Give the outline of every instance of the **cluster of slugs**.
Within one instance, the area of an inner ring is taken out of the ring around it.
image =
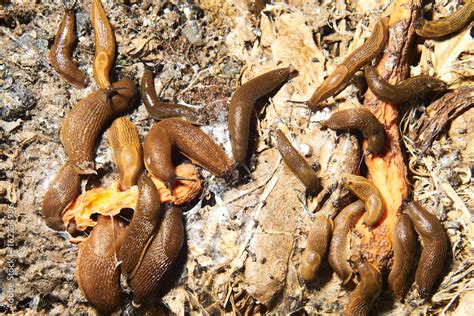
[[[116,45],[113,31],[100,0],[93,0],[90,11],[96,50],[93,65],[93,76],[99,88],[75,105],[65,119],[60,132],[60,138],[68,159],[51,182],[43,200],[42,211],[47,224],[51,229],[74,231],[74,222],[65,223],[63,217],[65,209],[80,195],[82,178],[95,172],[95,152],[102,130],[110,124],[107,135],[119,173],[119,190],[125,191],[137,185],[138,191],[133,216],[128,224],[118,217],[99,215],[90,236],[80,243],[76,274],[79,285],[85,297],[101,312],[112,312],[120,306],[125,293],[130,294],[135,304],[140,304],[155,294],[162,280],[180,253],[184,240],[184,231],[181,209],[170,203],[163,203],[153,179],[159,179],[170,191],[181,181],[196,181],[178,175],[171,154],[176,150],[215,176],[224,177],[232,173],[236,165],[252,175],[246,163],[252,111],[257,100],[275,91],[298,73],[292,66],[271,71],[250,80],[237,89],[233,95],[229,106],[228,123],[234,162],[227,156],[223,149],[197,126],[205,124],[205,116],[201,111],[182,105],[162,102],[156,94],[152,70],[146,69],[141,80],[141,98],[150,116],[158,121],[150,128],[142,147],[136,127],[127,116],[121,116],[131,105],[136,93],[136,85],[130,78],[111,83],[110,76],[115,61]],[[327,252],[330,265],[345,285],[353,278],[353,268],[349,262],[349,231],[360,216],[368,228],[377,224],[384,215],[384,201],[377,187],[368,179],[359,175],[342,174],[342,182],[359,200],[342,209],[334,219],[319,215],[315,221],[319,224],[309,233],[307,247],[301,257],[300,268],[301,277],[308,282],[313,280]],[[418,235],[422,239],[423,249],[416,273],[415,282],[421,295],[428,296],[439,274],[447,251],[446,237],[438,219],[414,201],[405,201],[405,210],[398,217],[393,234],[394,262],[388,281],[390,289],[397,298],[403,298],[410,288],[410,269],[414,264]],[[388,36],[386,21],[382,18],[376,24],[371,37],[362,45],[351,53],[324,81],[305,104],[313,111],[325,106],[322,102],[342,91],[356,72],[369,63],[384,49]],[[77,88],[86,88],[88,79],[71,58],[76,41],[74,4],[68,8],[64,2],[65,12],[50,53],[51,64],[63,79]],[[386,144],[384,127],[369,109],[355,108],[336,112],[320,125],[331,129],[358,130],[367,141],[366,153],[373,155],[382,153]],[[402,103],[418,94],[447,88],[445,82],[431,76],[416,76],[393,86],[378,75],[374,67],[365,66],[365,77],[369,87],[378,98],[391,103]],[[347,314],[367,315],[371,304],[382,290],[382,276],[377,267],[369,262],[356,262],[355,267],[360,276],[359,284],[351,296]],[[309,194],[320,191],[320,182],[316,172],[291,144],[282,131],[277,129],[272,132],[272,137],[284,161],[306,187]],[[422,37],[438,37],[457,31],[472,20],[473,10],[472,0],[468,0],[461,9],[448,18],[431,22],[422,20],[416,23],[416,32]]]

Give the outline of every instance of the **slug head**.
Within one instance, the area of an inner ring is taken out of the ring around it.
[[[107,101],[110,105],[115,113],[121,112],[125,110],[131,103],[132,99],[135,95],[136,89],[134,82],[131,80],[126,78],[112,84],[112,88],[104,93]]]
[[[321,261],[321,256],[317,253],[313,251],[304,251],[301,258],[301,265],[300,270],[301,276],[304,280],[308,282],[313,280],[319,268]]]
[[[143,169],[143,156],[141,148],[130,144],[126,144],[128,145],[123,146],[118,154],[117,165],[119,170],[120,180],[120,190],[124,191],[128,189],[132,186],[136,184],[141,173]]]
[[[381,200],[377,195],[372,195],[366,200],[365,205],[365,211],[366,211],[363,219],[363,223],[367,226],[370,227],[374,225],[378,222],[382,215],[384,210],[382,201]]]

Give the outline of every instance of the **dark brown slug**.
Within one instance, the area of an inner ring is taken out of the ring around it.
[[[307,245],[302,255],[300,262],[300,272],[303,279],[308,282],[314,279],[322,260],[326,255],[331,240],[334,223],[331,219],[323,215],[318,215],[315,219],[311,230],[308,236]]]
[[[65,119],[60,132],[60,138],[69,159],[74,165],[76,170],[79,174],[88,174],[95,173],[93,160],[95,153],[95,149],[98,137],[105,124],[114,116],[122,112],[131,104],[131,100],[135,94],[135,84],[129,79],[123,79],[113,84],[114,88],[121,88],[117,93],[110,98],[108,103],[106,94],[99,90],[90,94],[75,105]]]
[[[62,219],[62,213],[67,207],[80,193],[81,180],[79,175],[75,171],[73,163],[67,161],[59,170],[52,181],[50,183],[47,191],[43,199],[42,206],[42,213],[45,219],[47,226],[56,231],[62,231],[66,229],[65,225]]]
[[[186,106],[178,104],[162,102],[158,97],[155,90],[153,74],[152,70],[146,68],[141,80],[141,97],[148,113],[153,119],[158,120],[169,118],[182,118],[187,120],[194,124],[202,125],[205,120],[204,115],[198,111]]]
[[[394,229],[392,232],[393,258],[393,262],[391,270],[388,277],[388,282],[389,288],[395,297],[400,300],[404,298],[411,286],[410,277],[416,263],[415,261],[417,249],[417,236],[414,230],[410,217],[406,214],[400,214],[397,219]]]
[[[93,0],[91,5],[90,16],[91,23],[94,31],[96,52],[93,67],[93,74],[97,83],[102,90],[109,90],[111,87],[110,77],[109,77],[111,69],[114,63],[116,48],[116,44],[114,34],[111,26],[100,0]]]
[[[139,178],[138,185],[138,199],[133,216],[128,227],[126,235],[118,256],[119,260],[122,261],[121,268],[122,274],[128,277],[129,279],[133,277],[134,273],[139,266],[148,248],[150,241],[156,232],[159,225],[158,219],[161,213],[161,209],[160,196],[152,180],[147,175],[143,175]]]
[[[313,169],[304,158],[298,152],[293,146],[280,129],[277,129],[274,134],[276,142],[276,146],[282,157],[284,162],[289,168],[301,181],[305,186],[309,192],[314,192],[319,189],[319,179],[316,173]]]
[[[291,75],[295,73],[295,69],[291,66],[289,67],[276,69],[258,76],[248,81],[238,88],[233,95],[229,106],[228,121],[229,131],[232,148],[233,156],[238,166],[242,167],[247,169],[246,164],[249,136],[250,121],[253,109],[257,100],[269,94],[274,91],[290,79]]]
[[[372,226],[377,223],[383,214],[384,208],[383,199],[381,194],[377,188],[371,181],[364,177],[351,174],[347,173],[342,174],[342,179],[345,186],[359,198],[364,201],[365,205],[365,214],[363,218],[363,223],[367,226]]]
[[[440,274],[446,259],[447,251],[447,239],[443,227],[438,219],[424,208],[416,201],[406,202],[406,212],[409,216],[414,226],[415,230],[422,239],[423,248],[415,276],[415,282],[418,288],[418,292],[423,299],[428,296]]]
[[[328,99],[330,97],[338,94],[348,85],[350,80],[359,69],[370,61],[385,47],[388,37],[388,31],[385,20],[381,19],[377,21],[372,34],[363,44],[347,56],[344,60],[323,82],[315,91],[309,100],[305,102],[308,107],[314,111],[324,107],[321,103]]]
[[[426,38],[435,38],[451,34],[459,30],[470,23],[473,19],[474,5],[472,0],[466,0],[463,6],[458,10],[451,15],[450,16],[433,21],[427,21],[420,18],[415,21],[415,32],[420,36]]]
[[[213,174],[217,176],[226,176],[232,169],[232,162],[227,156],[222,148],[217,144],[206,134],[198,128],[186,121],[181,119],[165,119],[155,124],[149,131],[144,142],[144,154],[145,166],[149,173],[165,182],[169,187],[173,186],[177,180],[172,161],[172,151],[175,146],[179,151],[193,162],[208,170]]]
[[[139,136],[135,124],[133,124],[127,116],[121,116],[123,117],[116,118],[107,131],[107,136],[113,155],[113,159],[118,168],[120,177],[120,181],[119,183],[120,189],[124,191],[136,184],[143,170],[143,152]]]
[[[87,300],[97,308],[100,312],[107,313],[113,312],[122,302],[121,289],[119,281],[119,270],[117,266],[116,256],[125,235],[125,228],[119,220],[106,216],[99,215],[97,223],[88,238],[79,245],[79,253],[76,268],[76,277],[78,284]]]
[[[365,77],[370,90],[380,99],[386,102],[397,104],[405,102],[412,98],[426,93],[432,91],[441,91],[447,89],[447,84],[443,81],[432,76],[420,75],[404,80],[396,85],[393,85],[389,83],[383,78],[379,76],[375,67],[367,66],[365,69]]]
[[[322,125],[331,129],[358,129],[368,141],[367,152],[376,154],[379,153],[384,149],[385,137],[384,127],[372,113],[371,111],[365,108],[351,108],[333,113],[329,119],[320,122]]]
[[[382,289],[382,278],[379,269],[371,263],[366,262],[357,264],[357,269],[360,276],[360,282],[354,291],[350,295],[349,303],[346,310],[345,315],[350,316],[362,316],[369,315],[369,313],[372,309],[372,304],[379,295]]]
[[[334,228],[330,246],[328,259],[331,267],[343,282],[343,284],[347,284],[350,280],[352,276],[352,269],[348,261],[350,257],[350,238],[349,234],[350,230],[354,225],[356,221],[364,212],[364,201],[359,200],[345,207],[337,216],[334,221]]]
[[[74,8],[76,1],[69,9],[62,1],[65,11],[53,44],[49,53],[49,58],[53,67],[64,80],[80,89],[85,88],[88,84],[86,76],[78,67],[72,59],[72,54],[75,47],[77,39],[75,35],[75,17]]]
[[[178,208],[172,207],[165,211],[163,218],[159,226],[157,234],[151,241],[149,246],[142,259],[140,266],[135,273],[130,281],[130,286],[133,293],[133,302],[140,303],[150,296],[154,294],[158,288],[163,277],[175,261],[179,254],[184,241],[184,229],[182,219],[182,211]]]

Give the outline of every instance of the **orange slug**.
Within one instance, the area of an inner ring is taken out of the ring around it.
[[[115,119],[107,131],[107,136],[113,155],[113,159],[119,169],[120,179],[119,185],[121,190],[124,191],[136,184],[143,170],[143,154],[140,139],[135,124],[132,123],[128,117],[123,116]]]
[[[165,119],[155,124],[149,131],[144,142],[144,150],[145,166],[149,173],[163,181],[170,187],[174,185],[177,179],[172,162],[172,149],[175,147],[184,155],[192,161],[217,176],[226,176],[232,169],[232,164],[222,148],[212,140],[209,136],[187,121],[180,119]]]
[[[42,206],[42,213],[45,219],[47,226],[56,231],[62,231],[66,229],[65,225],[62,219],[62,213],[69,205],[80,193],[81,180],[79,175],[75,171],[73,163],[68,161],[61,167],[49,185],[48,189],[43,199]]]
[[[426,93],[432,91],[441,91],[447,89],[447,84],[441,80],[431,76],[421,75],[412,77],[401,82],[396,85],[393,85],[389,83],[383,78],[379,76],[375,67],[367,66],[365,69],[365,77],[370,90],[380,99],[386,102],[396,104],[405,102],[412,98]]]
[[[229,131],[232,148],[233,156],[238,166],[242,167],[248,170],[246,164],[249,136],[250,121],[253,109],[257,100],[271,93],[284,84],[297,71],[291,66],[289,67],[276,69],[258,76],[248,81],[237,89],[233,95],[229,106],[228,121]]]
[[[53,44],[49,53],[49,58],[53,67],[64,80],[78,88],[82,89],[88,85],[88,81],[85,75],[78,67],[72,59],[72,54],[76,45],[77,39],[75,35],[75,18],[74,7],[76,2],[69,8],[62,2],[65,11]]]
[[[117,94],[113,95],[108,105],[106,94],[99,90],[90,94],[79,102],[70,112],[66,117],[60,131],[60,138],[69,159],[74,165],[76,171],[80,174],[88,174],[95,173],[93,159],[94,161],[95,150],[98,137],[104,126],[113,116],[122,112],[131,104],[131,100],[135,94],[135,84],[129,79],[123,79],[113,84],[113,88],[120,88]]]
[[[400,214],[397,219],[392,235],[392,242],[394,254],[392,267],[388,277],[389,289],[397,299],[403,299],[410,288],[411,287],[410,276],[416,263],[415,261],[417,249],[417,236],[410,218],[407,214]]]
[[[334,228],[330,246],[328,259],[331,267],[343,282],[343,284],[347,284],[350,280],[353,272],[348,260],[350,256],[350,238],[349,234],[350,230],[354,225],[356,221],[364,212],[364,201],[359,200],[347,206],[338,214],[334,220]]]
[[[372,304],[382,291],[382,280],[381,273],[375,265],[367,262],[361,263],[361,262],[357,264],[357,269],[360,276],[360,282],[356,288],[350,296],[349,303],[345,312],[345,315],[352,316],[362,316],[369,315],[369,313],[372,309]]]
[[[112,313],[122,302],[121,288],[119,281],[119,271],[116,256],[122,243],[126,230],[122,223],[118,220],[107,216],[99,215],[97,223],[88,238],[79,244],[79,253],[76,268],[76,278],[82,292],[88,301],[101,312],[106,313]]]
[[[428,296],[440,274],[446,259],[447,251],[447,239],[443,227],[437,217],[432,214],[415,201],[405,202],[405,210],[412,222],[416,231],[422,240],[423,248],[415,276],[415,282],[417,286],[418,292],[423,299]]]
[[[333,129],[358,129],[368,141],[367,149],[368,153],[372,153],[376,154],[381,152],[383,150],[385,142],[385,134],[384,127],[372,113],[367,108],[351,108],[333,113],[329,119],[321,121],[321,125]]]
[[[370,61],[385,47],[388,37],[388,30],[384,20],[380,19],[376,24],[372,35],[359,47],[347,56],[341,64],[337,66],[335,70],[330,74],[316,90],[308,101],[304,102],[313,112],[325,106],[320,104],[330,97],[338,94],[348,85],[350,80],[359,69]]]
[[[415,21],[415,32],[420,36],[426,38],[435,38],[451,34],[459,30],[470,23],[473,18],[474,9],[474,5],[472,0],[466,0],[463,6],[458,10],[449,16],[438,20],[432,21],[427,21],[420,18]]]
[[[110,77],[110,72],[114,62],[116,50],[116,44],[114,34],[111,26],[105,12],[100,0],[93,0],[91,5],[90,16],[91,23],[94,31],[96,51],[93,67],[93,74],[97,83],[102,90],[108,91],[111,87]]]

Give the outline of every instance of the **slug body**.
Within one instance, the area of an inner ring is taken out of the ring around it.
[[[440,274],[444,264],[447,253],[447,239],[443,227],[437,218],[426,210],[416,201],[406,203],[406,212],[409,216],[414,226],[415,230],[422,239],[423,248],[415,276],[415,282],[421,297],[426,298],[430,292]]]
[[[53,67],[64,80],[76,87],[81,89],[87,87],[87,79],[85,75],[78,67],[72,59],[72,53],[76,45],[75,26],[75,18],[74,7],[66,8],[53,44],[49,53],[49,58]]]
[[[368,65],[365,69],[365,77],[370,90],[380,99],[386,102],[396,104],[405,102],[414,97],[432,91],[438,91],[447,89],[447,84],[441,80],[431,76],[419,75],[405,80],[396,85],[393,85],[389,83],[384,79],[378,75],[376,68]]]
[[[165,211],[163,218],[159,226],[157,234],[151,241],[149,246],[143,257],[140,265],[130,282],[130,286],[132,290],[134,302],[139,303],[154,293],[158,288],[163,277],[175,261],[179,254],[184,241],[184,229],[182,221],[182,213],[180,209],[173,207]]]
[[[127,116],[123,116],[114,120],[107,132],[108,139],[113,155],[113,159],[118,168],[120,177],[120,189],[124,191],[136,184],[143,169],[143,155],[142,148],[136,127]]]
[[[65,225],[62,219],[62,213],[67,207],[80,193],[81,180],[79,175],[75,172],[74,165],[70,162],[66,162],[59,170],[50,184],[42,202],[42,213],[45,219],[47,226],[56,231],[62,231],[66,229]]]
[[[290,169],[301,181],[310,192],[314,192],[319,189],[319,180],[315,172],[304,158],[298,152],[292,145],[290,141],[286,138],[282,131],[278,129],[275,133],[276,146],[282,157],[285,163]]]
[[[291,67],[277,69],[263,74],[255,78],[248,81],[237,89],[232,97],[229,108],[228,119],[229,130],[233,156],[238,165],[244,167],[246,164],[249,136],[250,120],[255,104],[258,99],[267,95],[278,88],[286,82],[295,71],[293,67]]]
[[[301,277],[306,281],[310,281],[314,279],[322,260],[326,255],[330,242],[334,225],[331,219],[327,218],[326,216],[320,215],[315,218],[312,230],[310,231],[307,242],[307,246],[302,255],[300,263],[300,269]]]
[[[400,214],[397,219],[392,235],[392,242],[394,254],[393,257],[393,265],[388,277],[388,282],[390,290],[397,299],[403,299],[411,286],[410,277],[412,271],[415,264],[415,260],[417,249],[417,236],[414,230],[410,217],[406,214]]]
[[[338,94],[348,85],[350,80],[353,76],[361,67],[369,62],[385,47],[388,37],[388,30],[382,18],[376,24],[372,35],[359,47],[347,56],[341,64],[337,66],[335,70],[330,74],[316,90],[308,101],[306,101],[306,105],[313,111],[325,106],[319,105],[330,97]]]
[[[79,102],[70,112],[65,119],[60,132],[60,138],[70,161],[74,163],[76,170],[79,174],[86,174],[95,173],[93,160],[98,136],[106,123],[115,115],[125,110],[130,104],[130,102],[135,93],[135,87],[133,82],[128,79],[124,79],[113,84],[113,87],[119,87],[123,88],[110,98],[110,102],[107,102],[107,95],[101,91],[97,91],[90,94]]]
[[[160,120],[168,118],[183,118],[195,124],[202,124],[204,120],[203,115],[189,107],[183,105],[163,102],[157,96],[154,84],[153,72],[149,69],[146,69],[141,80],[141,97],[149,115],[156,120]]]
[[[91,7],[90,16],[91,23],[94,31],[96,51],[93,67],[93,73],[97,83],[102,90],[109,89],[111,86],[109,75],[114,62],[116,49],[115,37],[113,31],[100,0],[93,0]]]
[[[372,304],[379,295],[382,289],[382,279],[380,271],[371,263],[366,262],[357,264],[357,269],[360,275],[360,282],[351,295],[350,298],[345,315],[356,316],[364,316],[370,313]]]
[[[461,8],[451,15],[445,18],[433,21],[427,21],[423,19],[417,19],[415,22],[415,32],[420,36],[426,38],[435,38],[447,35],[455,32],[467,25],[472,21],[473,17],[474,9],[474,5],[472,0],[467,0]]]
[[[372,113],[367,108],[351,108],[333,113],[329,119],[321,121],[321,125],[325,126],[331,129],[358,129],[368,141],[367,150],[370,153],[380,153],[383,149],[385,140],[384,127]]]
[[[78,284],[87,300],[95,306],[100,312],[109,313],[113,312],[122,302],[121,291],[119,281],[119,270],[116,266],[116,256],[125,235],[125,227],[116,219],[100,215],[97,223],[89,237],[80,244],[76,270],[76,276]]]
[[[363,218],[363,223],[369,227],[377,223],[381,217],[384,211],[383,199],[379,191],[371,181],[364,177],[346,173],[343,173],[343,179],[344,185],[359,198],[365,202],[365,208],[366,212]]]
[[[232,164],[222,148],[213,141],[209,136],[187,121],[179,119],[165,119],[154,125],[150,130],[145,138],[144,147],[145,166],[150,173],[164,182],[171,187],[176,183],[176,176],[172,162],[172,151],[175,147],[184,155],[200,166],[217,176],[223,176],[229,173],[232,168]]]
[[[364,212],[364,201],[359,200],[345,207],[337,216],[334,221],[334,229],[331,241],[328,259],[331,267],[343,282],[343,284],[347,284],[350,280],[352,276],[352,269],[348,261],[350,254],[350,238],[349,234],[350,230],[354,225],[356,221]]]
[[[148,248],[149,243],[153,237],[159,225],[158,219],[161,213],[161,209],[160,196],[152,180],[147,175],[142,175],[139,180],[138,185],[138,198],[133,217],[128,228],[124,242],[119,253],[119,258],[122,262],[121,268],[122,274],[132,279],[134,272],[139,266]]]

